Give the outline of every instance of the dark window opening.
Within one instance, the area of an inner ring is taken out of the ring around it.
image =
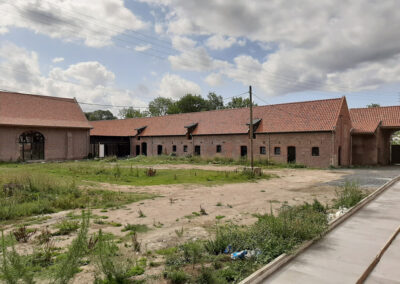
[[[143,142],[142,145],[141,149],[142,147],[142,155],[147,156],[147,143]]]
[[[312,156],[319,156],[320,155],[319,152],[319,147],[312,147]]]
[[[194,154],[198,156],[202,155],[201,154],[201,149],[199,145],[197,145],[196,144],[195,149],[194,153],[195,152]]]
[[[241,157],[243,157],[247,156],[247,146],[241,146],[240,149],[240,153]]]
[[[221,145],[217,145],[216,147],[216,151],[217,153],[221,153],[222,151],[222,146]]]
[[[136,145],[136,156],[140,155],[140,145]]]
[[[22,134],[21,134],[19,138],[20,150],[22,160],[44,160],[44,146],[45,141],[44,137],[41,133],[37,132],[26,132]]]
[[[293,146],[289,146],[287,149],[287,162],[290,163],[295,163],[296,161],[296,148]]]
[[[183,152],[187,152],[188,150],[188,149],[187,145],[184,145],[183,148]]]
[[[175,145],[172,146],[172,151],[175,152],[177,151],[177,146]]]
[[[158,145],[157,148],[157,153],[158,155],[162,155],[162,151],[163,149],[162,145]]]
[[[281,148],[279,147],[275,147],[274,150],[274,155],[280,155],[281,153]]]
[[[266,153],[266,147],[265,146],[261,146],[260,149],[260,154],[265,155]]]

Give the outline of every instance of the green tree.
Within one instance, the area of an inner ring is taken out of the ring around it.
[[[176,111],[172,113],[186,113],[203,111],[208,109],[207,101],[204,99],[199,95],[197,95],[187,94],[178,100],[175,104],[171,106],[171,110]],[[171,111],[167,112],[171,114]]]
[[[207,110],[214,110],[223,109],[224,107],[223,99],[222,96],[219,96],[212,92],[210,92],[207,97]]]
[[[366,106],[369,108],[381,107],[380,106],[380,104],[374,103],[372,103]]]
[[[124,119],[131,118],[143,117],[147,117],[149,115],[147,111],[143,111],[143,112],[139,110],[132,108],[134,107],[130,107],[128,108],[124,108],[119,111],[119,116]]]
[[[226,108],[242,108],[249,107],[250,105],[250,99],[248,98],[244,99],[241,97],[235,97],[227,104]],[[253,102],[253,106],[257,106],[258,105]]]
[[[90,121],[105,120],[113,120],[117,118],[112,114],[112,112],[108,110],[96,110],[92,112],[85,112],[85,114],[86,118]]]
[[[149,103],[149,112],[151,116],[160,116],[168,114],[168,111],[174,103],[173,99],[161,97],[158,97]]]

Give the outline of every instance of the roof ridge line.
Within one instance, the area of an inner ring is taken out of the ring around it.
[[[74,99],[76,98],[59,97],[51,96],[50,95],[34,94],[23,93],[11,91],[0,91],[0,94],[13,94],[29,96],[35,97],[39,97],[47,99],[59,100],[70,101],[74,103],[76,103],[78,102]]]

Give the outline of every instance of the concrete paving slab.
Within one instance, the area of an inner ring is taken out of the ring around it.
[[[387,283],[395,283],[400,284],[400,235],[397,235],[396,239],[392,243],[386,251],[380,261],[366,280],[365,282],[366,284]]]
[[[310,284],[315,283],[355,283],[388,240],[400,224],[400,183],[396,183],[339,226],[329,233],[322,239],[310,247],[287,264],[267,278],[263,283],[306,283]],[[370,281],[379,281],[374,283],[389,283],[400,279],[396,274],[392,277],[382,278],[384,274],[393,269],[393,262],[398,265],[400,264],[400,259],[396,252],[394,252],[387,257],[386,261],[374,276]],[[396,270],[400,271],[400,265]]]

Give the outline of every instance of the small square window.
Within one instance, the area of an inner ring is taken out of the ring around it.
[[[319,147],[312,147],[312,156],[319,156]]]
[[[177,146],[175,145],[172,146],[172,151],[175,152],[177,151]]]
[[[222,152],[222,148],[221,145],[217,145],[216,147],[216,151],[217,153],[221,153]]]
[[[274,150],[274,154],[276,155],[280,155],[281,153],[281,148],[279,147],[275,147]]]
[[[183,147],[183,151],[186,152],[188,151],[187,145],[184,145]]]
[[[265,155],[266,153],[266,147],[265,146],[261,146],[260,149],[260,154]]]

